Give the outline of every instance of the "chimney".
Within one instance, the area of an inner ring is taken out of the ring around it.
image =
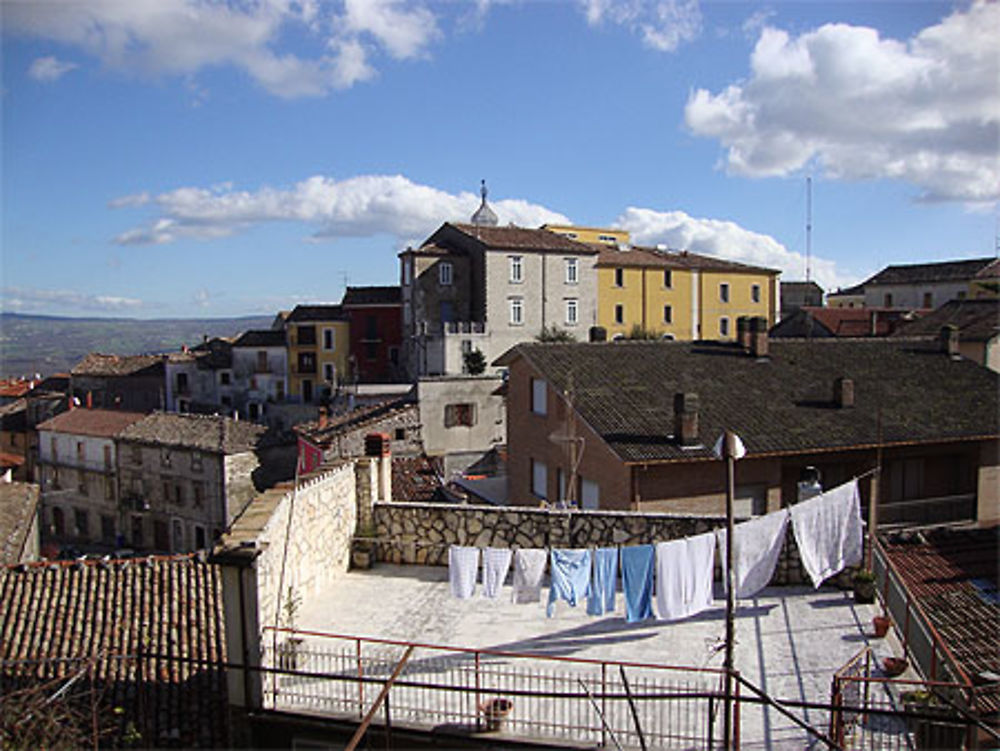
[[[392,464],[390,436],[385,432],[369,433],[365,438],[365,456],[373,458],[373,464],[377,465],[377,497],[379,501],[388,502],[392,501],[391,482],[391,468]]]
[[[737,335],[737,343],[742,349],[747,350],[750,345],[749,329],[750,317],[746,316],[739,316],[736,321]]]
[[[953,359],[960,359],[959,348],[959,334],[957,326],[949,324],[942,327],[940,331],[940,341],[941,351]]]
[[[319,409],[318,428],[321,430],[326,428],[328,424],[328,418],[327,411],[326,407],[321,406]]]
[[[878,336],[878,310],[872,310],[870,320],[870,335],[873,337]]]
[[[834,393],[833,398],[836,407],[841,408],[849,408],[855,406],[855,392],[853,379],[845,377],[840,377],[834,380],[834,385],[833,389]]]
[[[750,319],[749,340],[749,347],[750,355],[756,358],[767,358],[769,353],[769,344],[767,323],[767,319],[763,317],[754,317]]]
[[[592,326],[589,330],[589,342],[605,342],[607,339],[607,332],[605,328],[600,326]]]
[[[683,446],[689,446],[698,444],[698,411],[699,403],[697,394],[689,392],[677,392],[674,397],[674,439]]]
[[[92,392],[88,391],[86,395],[86,409],[93,409],[93,399]]]

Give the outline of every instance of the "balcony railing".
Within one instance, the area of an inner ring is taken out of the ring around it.
[[[450,321],[443,324],[443,330],[445,335],[454,334],[485,334],[485,323],[476,321]]]
[[[879,527],[906,526],[924,526],[976,520],[976,493],[968,493],[937,497],[898,501],[884,501],[878,505]]]

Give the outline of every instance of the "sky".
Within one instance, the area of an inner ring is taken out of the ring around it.
[[[696,0],[335,0],[0,0],[2,144],[0,218],[2,309],[11,313],[152,318],[272,314],[300,302],[339,302],[345,286],[397,284],[399,250],[421,242],[445,221],[466,221],[478,206],[481,179],[501,222],[531,227],[550,222],[628,228],[635,243],[657,244],[779,269],[786,281],[809,276],[829,291],[858,282],[887,265],[992,256],[996,253],[1000,191],[1000,2],[707,2]],[[806,230],[810,193],[812,232]]]

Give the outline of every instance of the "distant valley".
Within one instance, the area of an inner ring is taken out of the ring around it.
[[[28,376],[38,372],[44,375],[67,371],[88,353],[129,354],[154,353],[180,350],[182,344],[192,346],[202,341],[204,336],[232,336],[246,330],[270,328],[274,316],[190,319],[71,318],[1,313],[0,318],[0,376]]]

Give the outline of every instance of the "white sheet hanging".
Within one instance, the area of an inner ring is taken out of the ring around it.
[[[475,547],[459,546],[451,545],[449,549],[449,578],[452,595],[460,599],[467,599],[473,596],[478,575],[479,561],[479,549]]]
[[[863,533],[860,512],[860,498],[856,479],[794,506],[790,510],[794,533],[802,562],[815,587],[819,587],[824,580],[847,567],[861,562],[863,554]]]
[[[712,531],[697,536],[656,544],[656,601],[658,618],[665,620],[675,620],[691,616],[711,606],[716,538]]]
[[[783,509],[739,524],[734,525],[734,544],[733,551],[735,586],[735,597],[743,599],[750,598],[769,584],[779,559],[785,537],[789,516],[787,510]],[[716,530],[723,571],[723,583],[727,582],[726,573],[726,528]]]
[[[486,547],[483,556],[483,596],[492,599],[496,599],[506,577],[511,564],[513,550],[506,548]]]
[[[548,552],[544,549],[517,549],[514,554],[514,567],[512,601],[517,604],[539,602],[541,598],[540,594],[542,581],[548,556]]]

